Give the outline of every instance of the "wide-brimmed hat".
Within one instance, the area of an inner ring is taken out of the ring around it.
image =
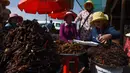
[[[84,8],[87,9],[87,5],[90,4],[91,4],[93,8],[94,6],[94,5],[92,1],[93,0],[87,0],[84,4]]]
[[[103,13],[104,12],[99,11],[94,13],[93,12],[92,19],[90,22],[90,24],[92,24],[96,21],[102,20],[107,22],[109,20],[108,15]]]
[[[9,20],[8,21],[10,22],[12,18],[17,18],[19,22],[22,22],[23,21],[23,17],[18,15],[19,14],[10,14]]]
[[[3,5],[8,6],[10,3],[10,1],[8,0],[0,0],[0,1]]]
[[[64,21],[68,15],[72,15],[73,17],[73,22],[74,20],[77,16],[77,14],[72,11],[70,11],[66,12],[66,14],[64,16]]]

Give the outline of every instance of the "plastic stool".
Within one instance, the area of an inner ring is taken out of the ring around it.
[[[78,65],[79,61],[77,56],[64,56],[63,69],[63,73],[71,73],[69,70],[69,64],[72,59],[74,60],[74,66],[75,72],[73,73],[78,73]]]

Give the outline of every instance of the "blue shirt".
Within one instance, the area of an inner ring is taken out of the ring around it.
[[[53,26],[53,23],[49,23],[47,26],[48,29],[51,30]]]
[[[109,25],[106,29],[102,30],[95,27],[94,27],[90,33],[89,38],[88,40],[99,43],[98,39],[97,39],[100,33],[101,34],[111,34],[112,35],[112,39],[116,39],[120,38],[120,32],[117,31],[113,28],[115,27],[110,26]],[[110,39],[110,41],[111,41],[111,40]]]

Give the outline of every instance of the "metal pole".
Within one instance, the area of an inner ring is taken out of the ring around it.
[[[84,10],[84,9],[81,4],[80,4],[78,0],[76,0],[76,1],[82,10]]]
[[[120,43],[123,47],[124,39],[124,29],[125,21],[124,23],[125,19],[125,4],[126,0],[122,0],[121,7],[121,15],[120,28],[121,34],[120,39],[121,37],[120,42]]]
[[[47,23],[47,13],[46,15],[46,25]]]

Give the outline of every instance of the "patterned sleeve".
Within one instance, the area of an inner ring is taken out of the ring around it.
[[[76,23],[82,19],[82,15],[83,11],[81,11],[75,19],[74,23]]]

